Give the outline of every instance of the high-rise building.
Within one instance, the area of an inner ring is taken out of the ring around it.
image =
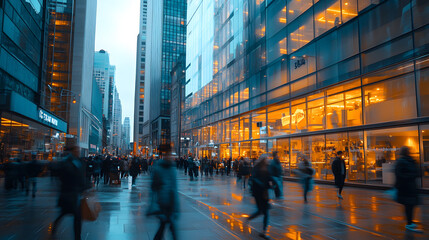
[[[148,145],[148,138],[146,138],[144,143],[143,134],[144,117],[145,83],[146,78],[145,70],[147,42],[146,41],[147,31],[148,17],[147,19],[148,11],[148,0],[141,0],[140,5],[140,21],[139,34],[137,40],[136,70],[135,90],[134,121],[133,137],[138,146]],[[147,132],[146,136],[149,134]]]
[[[49,25],[48,6],[39,1],[5,0],[0,2],[0,16],[2,20],[0,27],[1,38],[0,45],[0,114],[1,118],[0,131],[0,162],[4,162],[9,157],[18,157],[31,159],[30,154],[35,153],[39,159],[53,159],[62,148],[63,137],[67,130],[67,123],[61,118],[52,113],[49,105],[50,99],[44,97],[50,93],[46,93],[46,75],[47,71],[46,64],[48,41]]]
[[[219,158],[258,157],[262,154],[277,151],[286,177],[294,177],[293,171],[303,159],[308,159],[315,170],[314,178],[321,181],[332,181],[331,162],[339,150],[347,165],[347,181],[356,184],[390,185],[395,181],[392,172],[399,147],[406,145],[410,146],[412,154],[418,160],[422,173],[428,161],[429,115],[429,20],[428,16],[429,0],[386,0],[368,1],[346,0],[245,0],[241,1],[223,0],[195,0],[189,2],[187,27],[186,108],[184,130],[189,138],[187,150],[199,156],[215,156]],[[425,188],[429,188],[429,175],[425,173],[420,183]]]
[[[171,92],[171,78],[170,74],[174,63],[181,54],[185,53],[186,31],[186,0],[162,0],[160,1],[148,1],[148,24],[147,31],[151,33],[147,38],[145,72],[145,79],[146,79],[144,91],[145,100],[144,105],[144,116],[143,133],[148,133],[142,137],[149,139],[149,148],[156,149],[161,144],[170,143],[170,114]]]
[[[105,128],[106,136],[104,137],[105,141],[103,141],[103,147],[109,147],[112,143],[113,111],[114,98],[115,80],[115,66],[110,65],[109,54],[105,50],[101,50],[94,53],[94,66],[93,77],[97,83],[99,88],[102,95],[102,108],[103,116],[105,119],[103,126]]]
[[[181,126],[184,121],[183,115],[184,117],[185,97],[185,86],[186,80],[185,76],[186,62],[186,58],[185,54],[181,54],[172,68],[171,75],[172,80],[171,95],[171,108],[170,121],[171,125],[170,129],[171,133],[171,144],[173,147],[174,152],[178,155],[183,155],[180,151],[181,143],[184,142],[183,139]]]
[[[129,149],[130,151],[130,119],[129,117],[125,117],[123,124],[122,136],[122,140],[123,142],[122,147],[124,151],[124,152],[128,152]]]
[[[117,150],[122,147],[122,108],[121,101],[119,97],[119,94],[116,87],[114,89],[114,98],[113,111],[112,138],[112,147]],[[119,153],[118,150],[117,153]]]

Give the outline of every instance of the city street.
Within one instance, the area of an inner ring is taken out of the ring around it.
[[[423,204],[417,210],[415,219],[419,221],[425,230],[425,234],[406,233],[404,215],[400,205],[384,198],[383,191],[347,187],[343,192],[344,200],[338,201],[334,187],[327,185],[315,185],[315,189],[311,192],[308,204],[304,204],[299,183],[284,182],[285,199],[272,201],[269,234],[273,239],[429,239],[429,198],[425,195]],[[248,226],[242,222],[256,209],[253,199],[247,189],[241,189],[241,182],[236,183],[236,177],[226,176],[203,177],[191,182],[180,170],[178,177],[180,204],[180,216],[177,222],[178,226],[179,239],[259,239],[258,234],[262,227],[262,216],[252,220]],[[83,222],[82,239],[153,239],[158,226],[158,219],[145,217],[149,193],[150,179],[148,175],[141,175],[137,180],[136,186],[132,188],[130,179],[124,178],[120,186],[111,186],[100,184],[97,191],[102,210],[96,222]],[[56,238],[51,238],[51,224],[58,213],[57,202],[56,179],[39,178],[39,188],[36,198],[26,197],[24,193],[16,190],[9,192],[2,190],[0,194],[0,203],[2,207],[0,214],[0,239],[73,239],[73,222],[71,217],[66,217],[60,225]],[[167,231],[166,239],[172,239]],[[0,183],[3,186],[3,178]]]

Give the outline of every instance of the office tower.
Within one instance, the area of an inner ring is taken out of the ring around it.
[[[181,126],[184,121],[183,116],[185,104],[185,86],[186,80],[185,76],[186,62],[186,58],[185,54],[181,54],[174,64],[171,74],[172,87],[171,88],[171,111],[170,115],[171,131],[171,144],[173,148],[174,153],[181,157],[184,153],[180,152],[181,143],[184,142],[183,139]]]
[[[283,167],[285,176],[290,177],[303,159],[311,161],[315,172],[314,179],[331,181],[333,177],[330,168],[332,160],[340,150],[347,163],[347,180],[354,183],[384,185],[393,184],[392,168],[395,162],[397,150],[404,145],[410,146],[413,156],[423,162],[429,155],[426,139],[429,131],[429,68],[429,41],[428,35],[429,20],[426,16],[429,2],[421,0],[373,1],[341,0],[266,0],[220,1],[199,0],[189,4],[187,29],[186,108],[184,131],[189,137],[185,150],[200,156],[215,156],[219,158],[258,157],[262,154],[278,151]],[[205,57],[212,54],[213,58],[211,65],[204,64]],[[210,77],[204,74],[206,66],[214,71]],[[421,183],[425,188],[429,187],[429,180],[422,178]],[[203,46],[210,41],[213,35],[213,46]],[[213,28],[208,22],[214,22]]]
[[[133,137],[136,145],[140,147],[148,144],[148,138],[145,139],[145,145],[143,142],[143,137],[144,111],[145,88],[146,78],[145,70],[147,42],[146,40],[147,32],[147,25],[148,21],[147,17],[148,13],[148,0],[141,0],[140,7],[140,25],[139,34],[137,38],[136,70],[135,91],[134,119]]]
[[[123,142],[122,147],[124,151],[124,152],[128,152],[129,149],[130,151],[130,119],[129,117],[125,117],[124,119],[122,131],[122,140]]]
[[[174,0],[170,1],[164,0],[162,1],[148,1],[148,25],[147,30],[150,34],[147,38],[145,73],[145,80],[146,78],[144,93],[145,98],[144,107],[144,121],[143,128],[144,138],[149,139],[149,143],[144,146],[155,150],[161,144],[170,143],[170,113],[171,91],[171,78],[170,74],[174,63],[181,54],[185,53],[186,31],[186,0]]]
[[[122,108],[121,101],[119,97],[119,94],[116,87],[114,89],[114,96],[113,113],[112,138],[112,146],[115,150],[116,148],[116,153],[119,153],[119,148],[121,148],[122,144]]]
[[[107,147],[112,144],[113,110],[114,99],[115,77],[115,66],[110,65],[109,54],[105,50],[101,50],[94,53],[94,64],[93,77],[97,83],[99,88],[102,95],[102,108],[103,116],[105,119],[103,126],[106,132],[103,143],[103,147]],[[112,149],[108,149],[109,151]]]

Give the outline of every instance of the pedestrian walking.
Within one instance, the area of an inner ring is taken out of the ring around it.
[[[153,170],[151,187],[152,193],[152,202],[148,210],[147,215],[154,215],[160,220],[160,225],[156,234],[153,240],[159,240],[163,238],[165,228],[168,223],[173,239],[177,239],[175,220],[178,218],[179,208],[178,195],[177,190],[176,169],[173,158],[170,154],[171,150],[166,149],[167,153],[163,158],[158,161]]]
[[[304,202],[307,203],[308,201],[307,197],[308,193],[308,192],[312,191],[313,187],[313,175],[315,171],[314,170],[311,166],[311,164],[308,160],[306,156],[303,156],[302,162],[298,163],[298,168],[299,169],[294,172],[299,176],[301,185],[302,185],[303,190]]]
[[[239,173],[238,175],[241,176],[242,184],[243,189],[245,189],[248,182],[248,180],[250,176],[251,172],[251,168],[250,161],[248,158],[244,158],[244,159],[240,161],[239,170],[238,169]]]
[[[137,176],[140,174],[140,167],[139,162],[137,157],[134,157],[132,161],[130,166],[129,173],[132,178],[132,186],[135,186]]]
[[[277,151],[273,151],[272,156],[273,154],[273,158],[269,166],[270,173],[275,182],[274,189],[275,197],[279,199],[283,199],[283,187],[282,168],[278,154],[278,152]]]
[[[187,160],[188,164],[187,163],[188,171],[188,175],[190,176],[190,180],[193,181],[194,179],[194,161],[192,157],[192,156],[191,154],[188,158],[188,162]]]
[[[42,172],[42,165],[37,161],[36,156],[37,155],[32,155],[32,161],[26,164],[26,171],[27,175],[26,180],[26,195],[29,195],[30,187],[32,188],[32,195],[33,199],[36,195],[37,189],[37,179],[38,175]]]
[[[78,153],[78,148],[74,146],[70,147],[66,147],[66,155],[63,161],[53,166],[61,182],[60,189],[60,193],[58,201],[58,205],[61,209],[60,215],[54,221],[52,229],[52,234],[55,235],[60,221],[65,215],[70,214],[74,215],[74,232],[75,240],[80,240],[81,238],[82,218],[80,205],[81,195],[86,186],[84,172],[85,170],[82,161],[78,159],[77,155]]]
[[[264,215],[263,222],[263,231],[258,235],[266,239],[270,238],[267,234],[266,236],[269,218],[269,209],[270,207],[268,190],[273,181],[273,180],[268,169],[268,158],[266,154],[262,154],[259,159],[255,163],[255,165],[252,171],[250,180],[251,190],[256,202],[257,207],[257,211],[245,220],[249,221],[253,219],[262,214]]]
[[[410,155],[410,149],[406,146],[402,146],[399,151],[399,158],[396,162],[395,169],[395,176],[396,178],[395,187],[397,190],[397,202],[403,205],[404,207],[406,219],[407,220],[406,229],[415,232],[423,232],[413,221],[413,213],[416,206],[420,203],[418,195],[418,187],[416,181],[420,176],[419,170],[417,166],[416,162]]]
[[[344,160],[342,157],[342,151],[338,151],[336,156],[332,164],[332,170],[335,180],[335,184],[338,189],[338,193],[337,196],[339,199],[343,199],[342,195],[342,191],[344,186],[344,184],[346,177],[346,165]]]

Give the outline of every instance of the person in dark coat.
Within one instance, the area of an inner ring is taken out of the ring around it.
[[[251,172],[251,168],[250,161],[248,158],[245,158],[240,161],[239,168],[238,167],[239,174],[238,174],[242,179],[243,185],[242,185],[245,190],[246,187],[247,182],[248,184],[248,180],[250,176]]]
[[[77,159],[78,148],[73,146],[74,147],[67,147],[66,150],[67,154],[63,161],[53,166],[61,182],[60,189],[60,193],[58,201],[58,205],[61,209],[61,213],[56,219],[53,224],[52,230],[52,234],[55,234],[60,220],[66,215],[71,213],[74,217],[74,228],[75,240],[80,240],[81,238],[82,218],[80,205],[81,195],[86,186],[85,181],[85,167],[81,160]]]
[[[400,148],[399,152],[400,158],[396,161],[395,170],[395,176],[396,178],[395,187],[397,190],[397,202],[404,205],[405,213],[407,221],[406,229],[412,231],[419,232],[423,232],[418,227],[413,221],[413,213],[415,206],[419,204],[418,187],[416,181],[420,176],[419,169],[417,166],[416,162],[410,155],[410,151],[408,147],[405,146]]]
[[[273,158],[269,166],[269,170],[271,175],[275,182],[274,191],[276,198],[282,199],[283,197],[283,183],[282,172],[282,168],[278,154],[278,152],[277,151],[273,151],[272,156],[273,154]]]
[[[335,184],[339,190],[337,195],[339,199],[343,199],[342,194],[341,196],[342,192],[344,185],[344,184],[346,177],[346,165],[344,160],[342,157],[342,151],[338,151],[337,153],[337,157],[334,160],[332,164],[332,170],[335,180]]]
[[[104,177],[104,184],[108,184],[109,182],[110,171],[111,165],[111,160],[110,156],[108,156],[103,160],[102,165],[102,174]]]
[[[194,181],[194,170],[195,166],[194,161],[192,157],[192,155],[190,155],[187,161],[188,163],[187,168],[188,166],[188,174],[190,177],[191,182],[193,179]],[[195,176],[196,178],[196,174],[195,172]]]
[[[247,218],[247,222],[254,218],[262,214],[264,215],[263,224],[263,232],[259,235],[264,238],[270,238],[266,234],[269,218],[269,207],[270,209],[269,201],[269,197],[268,190],[273,182],[273,180],[268,169],[268,158],[266,154],[260,156],[259,160],[255,162],[255,165],[252,171],[250,180],[251,190],[256,202],[257,207],[257,211]]]
[[[153,171],[151,188],[153,196],[153,204],[157,205],[159,210],[154,214],[158,217],[160,221],[160,225],[158,230],[154,238],[155,240],[159,240],[163,238],[164,231],[167,224],[169,224],[170,230],[172,234],[173,239],[177,239],[177,236],[175,224],[175,220],[177,219],[179,211],[179,205],[177,189],[176,170],[173,158],[168,152],[164,157],[157,162],[155,166]]]
[[[134,157],[132,161],[130,166],[129,173],[132,178],[132,185],[135,186],[136,179],[137,177],[140,173],[140,167],[139,162],[137,157]]]
[[[37,188],[37,177],[42,171],[42,165],[37,161],[36,156],[37,155],[32,155],[32,161],[26,164],[26,171],[27,175],[26,182],[26,194],[29,195],[30,185],[32,188],[32,197],[34,198],[36,194]]]

